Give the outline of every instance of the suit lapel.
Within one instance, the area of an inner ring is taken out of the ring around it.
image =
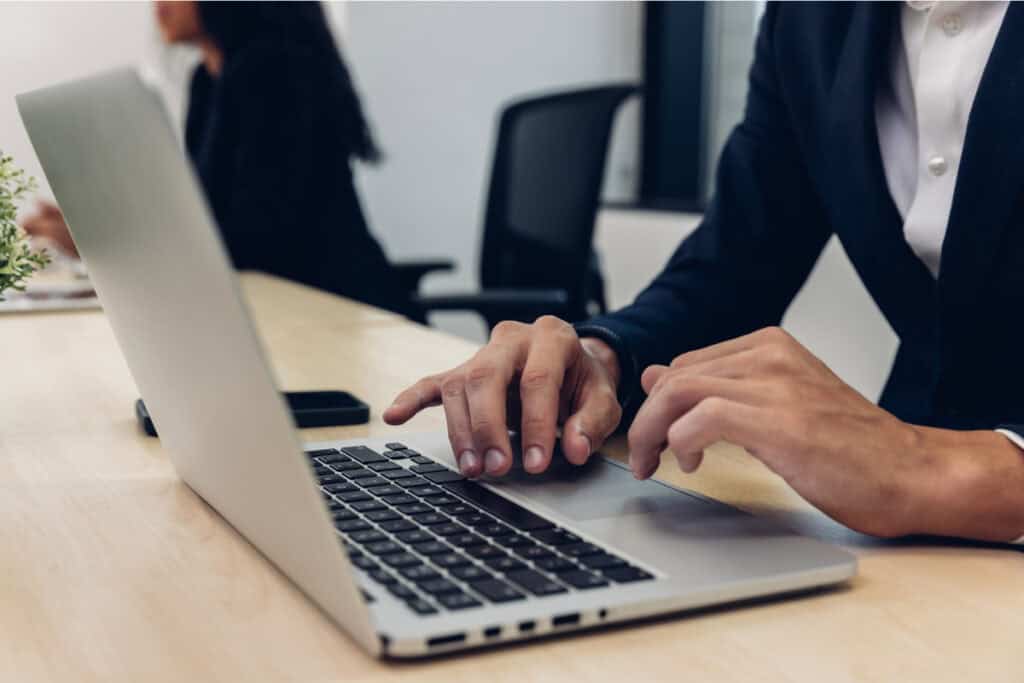
[[[942,302],[957,311],[967,312],[990,271],[1003,233],[1008,227],[1012,207],[1018,199],[1024,179],[1024,49],[1024,5],[1011,2],[984,72],[970,113],[952,207],[942,252],[939,285]]]
[[[836,182],[830,189],[835,198],[833,218],[838,235],[861,279],[898,335],[903,339],[930,337],[935,329],[936,313],[936,290],[934,278],[907,243],[903,233],[902,222],[888,188],[880,153],[874,105],[879,79],[888,78],[890,46],[894,31],[899,30],[899,3],[857,3],[840,56],[831,92],[828,137],[829,174]]]

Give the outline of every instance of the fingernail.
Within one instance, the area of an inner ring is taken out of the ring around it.
[[[593,447],[592,442],[589,436],[581,430],[578,431],[579,435],[585,440],[587,448],[588,455],[593,454]]]
[[[496,449],[490,449],[485,454],[485,467],[488,474],[497,474],[503,468],[504,462],[504,454],[500,451]]]
[[[468,476],[473,476],[478,473],[480,461],[476,453],[470,450],[468,450],[461,453],[458,457],[459,466],[462,473]]]
[[[530,446],[524,454],[524,465],[526,470],[532,472],[539,472],[543,466],[544,455],[542,449],[537,446]]]

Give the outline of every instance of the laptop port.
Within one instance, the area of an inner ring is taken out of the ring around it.
[[[486,639],[492,639],[496,638],[500,636],[502,630],[500,626],[492,626],[484,629],[483,634]]]
[[[428,639],[427,644],[428,648],[431,648],[463,642],[467,639],[465,633],[455,633],[453,634],[439,636]]]
[[[530,620],[519,623],[519,631],[522,633],[532,632],[536,626],[535,621]]]
[[[580,613],[571,613],[557,616],[552,619],[552,626],[557,628],[562,626],[575,625],[580,622]]]

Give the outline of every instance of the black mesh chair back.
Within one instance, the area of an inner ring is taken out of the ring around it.
[[[588,298],[603,304],[603,292],[588,292],[593,288],[592,243],[612,126],[618,106],[638,89],[632,85],[615,85],[575,91],[521,101],[506,108],[501,116],[485,219],[480,279],[483,289],[562,289],[567,295],[566,309],[562,314],[573,319],[585,318]],[[533,311],[525,311],[521,317],[532,319]]]

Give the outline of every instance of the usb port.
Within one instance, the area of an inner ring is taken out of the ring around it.
[[[552,619],[552,627],[558,627],[570,625],[577,625],[580,621],[580,613],[571,613],[557,616]]]

